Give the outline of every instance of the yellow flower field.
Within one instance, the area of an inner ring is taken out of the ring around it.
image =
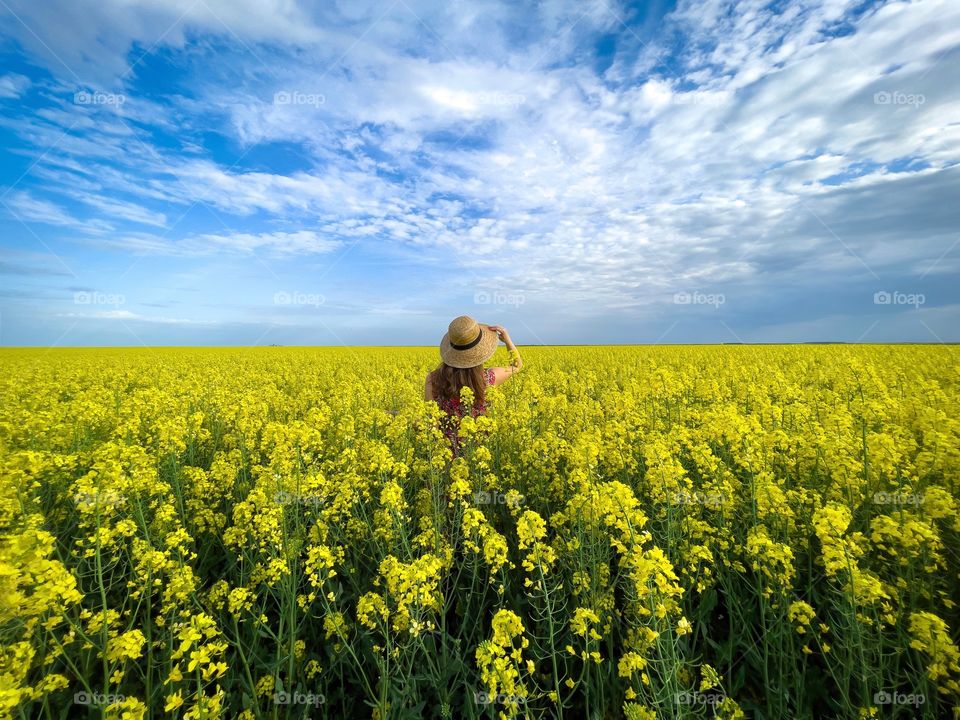
[[[0,351],[0,520],[0,717],[373,718],[683,718],[960,717],[960,560],[960,362],[954,347],[910,346],[526,347],[524,371],[489,394],[490,414],[462,424],[466,451],[454,461],[437,424],[439,410],[422,400],[423,377],[438,361],[436,348],[25,349]]]

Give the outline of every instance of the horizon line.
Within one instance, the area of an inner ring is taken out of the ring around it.
[[[873,342],[820,340],[822,341],[777,341],[729,342],[615,343],[527,343],[517,346],[518,348],[529,347],[547,348],[552,347],[625,347],[714,346],[718,347],[735,346],[817,345],[879,346],[894,345],[952,346],[960,345],[960,341],[877,341]],[[436,348],[436,345],[407,344],[359,344],[302,345],[283,345],[279,344],[259,345],[230,344],[210,345],[185,344],[181,345],[78,345],[51,346],[45,345],[0,345],[0,350],[81,350],[104,349],[167,349],[171,348],[190,349],[206,349],[233,348],[248,349],[261,348],[265,349],[276,348],[298,349],[309,348],[400,348],[422,349]]]

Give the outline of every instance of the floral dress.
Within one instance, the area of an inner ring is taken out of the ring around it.
[[[441,409],[445,412],[446,416],[441,423],[441,428],[451,444],[454,457],[458,456],[460,451],[459,424],[460,419],[468,413],[461,405],[460,397],[454,397],[438,402]],[[475,404],[470,412],[472,417],[476,417],[485,413],[489,404],[486,400],[483,404]],[[488,386],[492,386],[495,381],[495,374],[493,368],[487,368],[485,372],[486,381]]]

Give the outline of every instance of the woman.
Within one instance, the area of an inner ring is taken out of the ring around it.
[[[459,449],[458,426],[460,418],[469,412],[473,418],[487,410],[486,387],[502,384],[522,368],[522,360],[506,329],[496,325],[482,325],[469,316],[459,316],[451,322],[440,343],[441,364],[425,378],[424,400],[437,402],[447,416],[443,429],[451,443],[455,456]],[[510,354],[510,365],[506,367],[493,367],[484,369],[483,364],[492,357],[499,341],[503,341]],[[460,392],[463,387],[470,387],[474,397],[473,407],[468,410],[461,407]]]

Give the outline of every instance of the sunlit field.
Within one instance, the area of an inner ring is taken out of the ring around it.
[[[438,363],[437,348],[24,349],[0,351],[0,433],[2,505],[0,705],[3,717],[374,718],[819,718],[960,717],[958,482],[960,478],[960,367],[953,347],[915,346],[525,347],[523,372],[491,391],[488,416],[463,421],[464,453],[454,460],[437,423],[439,410],[422,400],[424,374]]]

